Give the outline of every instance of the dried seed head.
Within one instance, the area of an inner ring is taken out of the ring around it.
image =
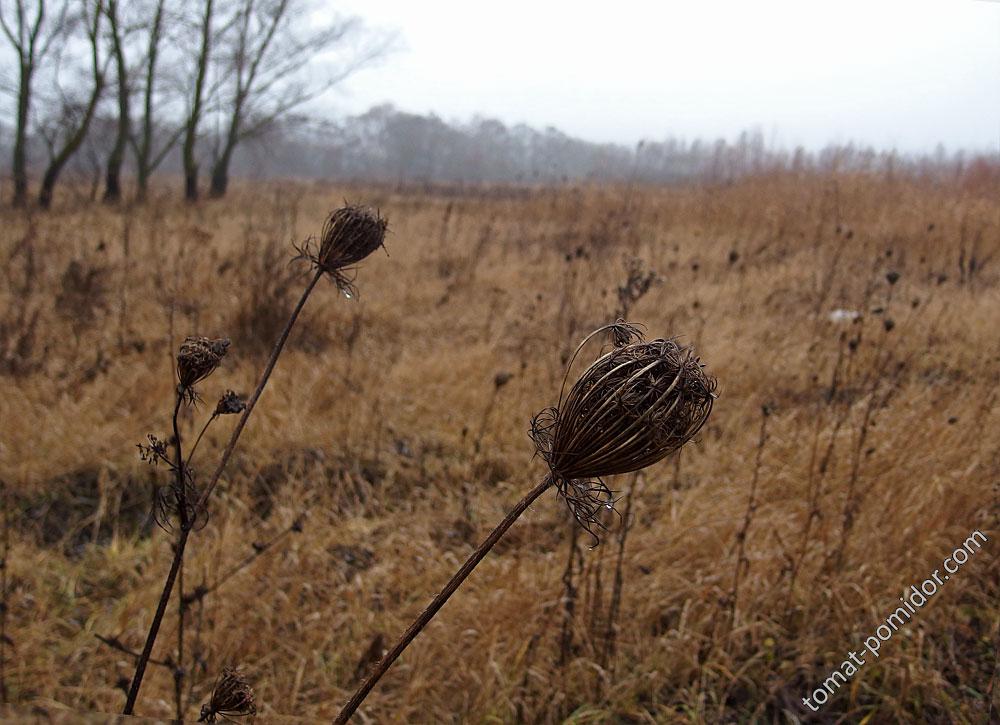
[[[617,346],[590,365],[564,398],[561,391],[558,407],[545,409],[532,420],[531,435],[541,456],[547,461],[554,481],[582,526],[599,525],[598,513],[614,506],[613,494],[601,481],[602,477],[636,471],[653,464],[679,449],[699,431],[710,414],[715,396],[716,380],[707,374],[691,349],[679,346],[673,339],[642,340],[637,328],[621,321],[593,332],[577,350],[598,333],[610,331]],[[633,341],[619,345],[627,337]]]
[[[331,213],[324,224],[318,253],[314,254],[305,249],[302,255],[311,260],[318,268],[330,275],[340,288],[349,296],[352,291],[351,281],[343,272],[361,261],[383,245],[389,222],[376,211],[360,205],[347,205]]]
[[[230,342],[228,338],[213,339],[189,335],[181,345],[177,358],[177,373],[180,386],[182,390],[189,390],[193,385],[209,376],[216,369],[227,352]]]
[[[202,705],[199,722],[215,723],[220,715],[226,718],[249,716],[257,715],[254,692],[244,676],[238,669],[231,667],[225,667],[216,684],[209,703]]]
[[[246,407],[246,401],[232,390],[227,390],[222,396],[218,402],[214,414],[216,416],[242,413]]]

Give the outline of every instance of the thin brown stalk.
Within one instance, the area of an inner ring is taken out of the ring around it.
[[[571,534],[569,540],[569,554],[562,580],[564,586],[563,603],[563,618],[560,636],[560,651],[558,664],[563,667],[568,661],[573,648],[574,632],[573,630],[578,590],[575,582],[576,562],[579,556],[578,543],[580,530],[575,521],[571,521]]]
[[[435,615],[512,525],[537,498],[554,483],[547,475],[541,482],[519,501],[490,534],[474,551],[463,565],[403,634],[395,645],[382,658],[344,706],[334,722],[338,724],[346,723],[382,676]]]
[[[128,655],[135,659],[140,657],[141,653],[126,646],[116,637],[110,637],[95,633],[95,637],[102,643],[111,648]],[[149,664],[162,667],[173,670],[175,665],[172,661],[150,658]]]
[[[6,704],[8,700],[6,681],[6,661],[8,636],[7,631],[8,595],[8,561],[10,549],[9,500],[7,483],[0,483],[3,509],[3,552],[0,561],[0,704]]]
[[[211,586],[202,585],[196,586],[184,599],[185,607],[197,601],[200,601],[223,586],[231,578],[245,569],[279,543],[291,533],[301,531],[302,527],[301,518],[297,518],[294,522],[277,534],[271,539],[263,543],[254,544],[253,551],[219,577]]]
[[[266,542],[253,544],[253,551],[223,574],[211,585],[200,584],[184,594],[182,601],[182,607],[185,612],[197,603],[196,622],[194,640],[191,650],[191,671],[188,679],[188,688],[187,699],[190,704],[196,685],[196,671],[199,664],[204,668],[205,660],[202,648],[202,635],[204,619],[205,598],[219,589],[234,576],[249,567],[252,563],[272,549],[292,532],[301,532],[303,516],[299,516],[287,527]]]
[[[218,482],[234,450],[245,425],[265,387],[294,325],[310,294],[325,272],[319,269],[308,283],[274,347],[256,388],[234,430],[208,485],[192,509],[201,512]],[[129,691],[123,714],[132,715],[149,659],[179,571],[193,522],[185,520],[181,526],[172,564],[165,580],[163,590],[146,639]]]
[[[182,446],[178,423],[178,414],[185,395],[178,389],[175,406],[172,418],[177,484],[178,514],[180,521],[181,530],[186,530],[189,526],[185,476],[186,464],[182,452]],[[184,645],[185,623],[183,600],[184,593],[183,576],[183,559],[181,559],[178,575],[178,616],[177,639],[177,661],[173,673],[175,692],[176,720],[183,720],[182,696],[184,672]]]
[[[732,588],[728,598],[729,610],[728,634],[732,634],[735,627],[740,583],[743,575],[749,568],[749,561],[746,557],[746,542],[753,518],[758,506],[757,495],[757,490],[762,459],[767,437],[767,423],[770,413],[769,406],[763,405],[761,411],[761,421],[759,439],[757,444],[755,462],[750,485],[748,500],[743,522],[737,534],[736,559]]]
[[[618,538],[618,547],[612,591],[608,612],[602,654],[600,663],[603,668],[607,669],[616,649],[617,620],[620,610],[622,594],[624,586],[624,559],[627,537],[633,523],[632,506],[637,493],[639,481],[639,473],[635,472],[629,491],[625,493],[626,503]]]
[[[208,428],[218,416],[217,414],[213,413],[202,428],[193,445],[189,451],[185,466],[188,467],[204,435]]]
[[[182,560],[178,576],[177,592],[178,608],[177,649],[177,664],[173,671],[176,717],[177,721],[183,721],[183,689],[185,673],[184,666],[184,648],[186,613],[184,583],[184,568]]]

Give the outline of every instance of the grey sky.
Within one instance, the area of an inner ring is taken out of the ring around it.
[[[340,112],[359,112],[377,103],[390,102],[409,111],[466,119],[477,113],[514,123],[549,125],[590,140],[633,143],[642,138],[734,136],[745,128],[759,128],[778,145],[819,147],[828,142],[856,141],[905,150],[931,150],[940,141],[950,148],[996,151],[1000,142],[1000,3],[977,0],[891,0],[682,2],[505,0],[496,2],[441,2],[434,0],[347,0],[330,6],[399,32],[401,49],[374,68],[361,72],[325,101]]]

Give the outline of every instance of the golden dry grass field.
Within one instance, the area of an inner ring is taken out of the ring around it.
[[[547,471],[526,434],[531,416],[557,399],[566,357],[587,332],[615,318],[631,270],[636,294],[628,315],[653,337],[674,336],[694,346],[720,387],[709,424],[679,455],[640,473],[611,479],[627,529],[617,519],[594,550],[551,490],[533,505],[377,686],[360,711],[360,722],[987,722],[1000,717],[997,653],[1000,636],[1000,254],[1000,182],[987,175],[937,182],[908,177],[778,175],[713,186],[429,190],[280,183],[238,185],[226,200],[189,206],[168,196],[129,211],[69,204],[32,218],[6,209],[0,229],[0,474],[6,487],[9,546],[4,680],[8,702],[118,713],[135,660],[97,637],[141,649],[171,555],[171,537],[149,519],[153,492],[169,475],[140,461],[135,444],[170,434],[176,348],[189,333],[232,339],[224,365],[199,386],[206,403],[183,412],[181,437],[191,440],[225,388],[250,393],[269,350],[307,278],[307,268],[288,264],[293,244],[318,233],[327,214],[346,199],[379,207],[391,222],[386,246],[359,266],[357,299],[347,299],[325,280],[311,297],[212,501],[207,525],[191,537],[184,572],[185,591],[213,590],[190,605],[185,633],[185,716],[195,719],[223,665],[240,664],[257,692],[261,714],[331,719],[382,648],[389,646],[490,529]],[[802,703],[956,547],[978,528],[990,540],[815,714]],[[152,664],[136,712],[172,718],[175,694],[170,667]],[[192,465],[209,474],[233,424],[225,417],[210,427]],[[153,657],[172,662],[177,648],[176,602],[171,603]]]

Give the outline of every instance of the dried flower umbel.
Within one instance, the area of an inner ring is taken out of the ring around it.
[[[607,332],[615,346],[592,363],[564,397],[569,370],[564,379],[557,406],[539,413],[532,422],[531,434],[537,449],[550,468],[549,474],[517,503],[371,671],[335,719],[335,723],[346,723],[389,667],[422,630],[517,519],[543,493],[554,485],[582,526],[592,533],[599,511],[614,507],[613,495],[601,477],[635,471],[659,461],[691,439],[705,423],[711,411],[716,383],[689,349],[680,347],[674,340],[660,339],[645,342],[638,328],[621,320],[592,332],[577,348],[569,367],[589,340]]]
[[[213,373],[225,356],[230,345],[230,341],[226,338],[214,339],[196,336],[190,336],[185,339],[180,348],[177,358],[177,373],[180,391],[189,393],[195,384],[206,378]]]
[[[317,251],[313,247],[314,240],[309,240],[299,250],[299,258],[307,259],[320,271],[329,275],[348,298],[357,294],[353,284],[353,277],[349,276],[353,267],[383,245],[388,227],[388,220],[380,215],[379,211],[358,205],[347,205],[332,212],[325,222]]]
[[[215,416],[224,415],[229,415],[242,413],[246,407],[246,403],[244,399],[232,390],[227,390],[221,397],[217,404],[214,413]]]
[[[533,419],[530,434],[541,457],[549,464],[551,479],[581,526],[594,537],[593,526],[603,527],[598,514],[614,505],[613,492],[604,484],[603,477],[631,472],[652,465],[679,449],[699,431],[711,412],[716,384],[690,350],[671,339],[644,341],[638,329],[621,321],[593,333],[578,347],[575,358],[587,341],[604,330],[610,332],[615,346],[590,365],[564,398],[561,390],[559,405],[542,411]]]
[[[248,420],[263,392],[294,326],[311,293],[324,275],[331,275],[346,293],[351,287],[342,270],[360,261],[383,243],[388,223],[379,216],[361,207],[347,207],[332,214],[325,225],[319,252],[312,253],[309,242],[298,248],[299,255],[313,262],[314,270],[275,343],[254,390],[245,403],[235,395],[227,393],[221,399],[185,459],[178,422],[178,414],[184,401],[193,402],[198,399],[193,386],[213,372],[227,351],[230,341],[223,339],[187,338],[179,351],[177,369],[178,385],[173,414],[173,462],[168,459],[165,446],[157,439],[150,439],[150,445],[140,445],[140,453],[145,460],[170,462],[175,479],[166,496],[158,497],[156,514],[169,524],[173,518],[179,519],[172,560],[127,693],[123,715],[133,715],[143,680],[175,583],[181,580],[183,560],[190,533],[207,520],[207,504],[229,461]],[[240,413],[214,471],[204,486],[195,486],[190,460],[208,425],[221,415]],[[183,717],[181,691],[184,632],[184,593],[182,582],[179,588],[178,665],[175,678],[178,719]]]
[[[216,723],[219,716],[226,718],[254,716],[257,712],[254,692],[244,676],[238,669],[231,667],[225,667],[216,684],[209,703],[203,705],[198,722]]]

